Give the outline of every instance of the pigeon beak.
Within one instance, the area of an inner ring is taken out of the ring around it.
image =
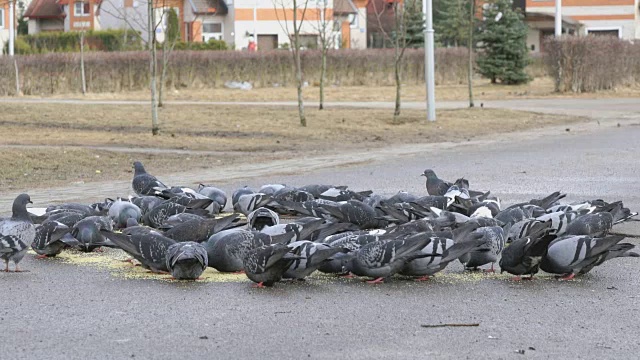
[[[423,173],[421,174],[419,175],[421,176],[427,176]]]
[[[30,199],[28,202],[29,204],[33,204],[33,203]]]

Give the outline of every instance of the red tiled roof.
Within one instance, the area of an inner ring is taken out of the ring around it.
[[[25,12],[24,17],[35,19],[40,18],[44,19],[49,18],[64,18],[65,16],[61,6],[57,2],[57,0],[33,0]]]

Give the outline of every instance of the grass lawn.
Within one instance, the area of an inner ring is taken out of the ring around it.
[[[297,110],[292,107],[201,106],[169,105],[160,110],[161,136],[151,136],[148,106],[136,105],[2,104],[0,114],[0,130],[5,136],[0,137],[0,185],[4,189],[23,187],[47,187],[82,181],[93,181],[131,178],[131,161],[138,158],[151,168],[161,169],[165,173],[174,173],[185,169],[210,168],[215,165],[266,161],[294,156],[333,153],[341,151],[369,149],[399,144],[465,141],[476,137],[585,120],[577,117],[549,115],[518,111],[480,108],[438,111],[438,122],[426,124],[424,110],[404,110],[397,125],[393,122],[392,109],[329,109],[321,111],[307,107],[308,128],[298,126]],[[163,152],[162,149],[177,149],[197,152]]]

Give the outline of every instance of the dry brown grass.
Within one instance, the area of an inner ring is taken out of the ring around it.
[[[299,127],[296,108],[170,105],[160,110],[162,132],[160,136],[151,136],[148,106],[131,105],[4,104],[0,117],[0,131],[11,136],[0,136],[1,155],[0,186],[12,188],[16,184],[43,187],[74,182],[129,178],[131,161],[138,159],[167,173],[222,164],[263,161],[303,154],[331,153],[345,150],[368,149],[398,144],[452,141],[459,141],[489,134],[504,133],[578,121],[575,117],[547,115],[509,110],[479,109],[441,110],[437,123],[426,123],[424,110],[404,110],[398,124],[394,123],[389,109],[329,109],[322,111],[307,108],[308,128]],[[154,154],[152,149],[181,149],[202,151],[214,153],[167,154]],[[119,152],[84,147],[118,147]],[[10,145],[22,145],[30,147],[14,147]]]

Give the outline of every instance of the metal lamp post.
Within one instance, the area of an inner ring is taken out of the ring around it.
[[[425,56],[425,76],[427,99],[427,121],[436,121],[435,102],[435,66],[434,43],[433,14],[433,7],[432,0],[423,0],[423,12],[425,20],[424,36]]]

